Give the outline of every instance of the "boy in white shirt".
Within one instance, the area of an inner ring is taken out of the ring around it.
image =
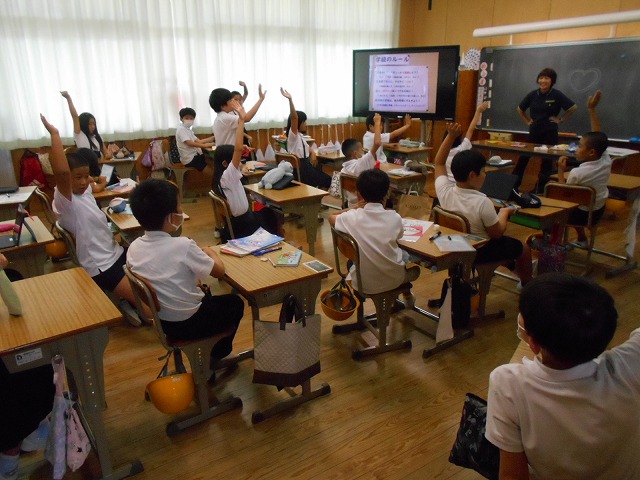
[[[486,431],[486,438],[500,449],[500,479],[608,480],[609,479],[640,479],[640,462],[637,454],[640,441],[640,329],[634,330],[627,341],[618,347],[605,351],[615,332],[618,316],[611,294],[590,280],[562,273],[549,273],[532,280],[523,290],[520,297],[517,331],[518,337],[528,343],[536,359],[499,366],[490,374]]]
[[[192,240],[186,237],[174,237],[170,235],[181,227],[184,218],[179,200],[179,190],[174,184],[165,180],[148,179],[137,186],[129,196],[132,212],[145,231],[145,235],[133,241],[127,253],[127,264],[131,271],[138,274],[148,281],[155,290],[160,306],[159,315],[165,335],[175,340],[190,340],[208,337],[231,328],[233,333],[216,343],[211,352],[212,363],[231,354],[234,335],[244,312],[244,304],[240,297],[231,294],[214,296],[208,291],[204,292],[198,285],[209,277],[220,278],[224,276],[225,267],[218,255],[209,247],[201,248]]]
[[[211,93],[209,99],[209,103],[211,107],[217,114],[216,118],[213,125],[213,132],[215,139],[216,145],[233,145],[235,141],[235,134],[238,121],[238,117],[235,113],[231,103],[233,100],[233,94],[228,89],[222,88],[216,88]],[[266,91],[263,92],[261,84],[259,86],[259,98],[255,105],[246,113],[245,123],[250,122],[257,112],[264,100],[266,95]]]
[[[205,155],[201,149],[204,148],[210,148],[214,146],[213,136],[202,139],[198,139],[192,129],[196,115],[195,110],[186,106],[179,111],[181,123],[176,130],[176,143],[180,157],[181,163],[187,167],[194,168],[209,175],[213,175],[213,168],[207,163]]]
[[[404,125],[401,127],[391,132],[381,134],[381,143],[383,144],[388,143],[400,136],[410,128],[412,118],[407,114],[404,118]],[[377,114],[374,112],[367,116],[366,121],[366,126],[368,130],[364,135],[362,143],[364,147],[370,150],[373,146],[375,133],[374,132],[374,116]],[[382,148],[378,150],[377,156],[377,160],[383,163],[387,162],[387,158]]]

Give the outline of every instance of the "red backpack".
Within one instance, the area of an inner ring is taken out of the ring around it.
[[[20,163],[20,186],[28,186],[33,185],[41,188],[45,186],[46,180],[42,167],[37,154],[32,151],[27,149],[23,154]]]

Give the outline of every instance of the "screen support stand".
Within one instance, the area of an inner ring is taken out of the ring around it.
[[[427,146],[431,145],[433,126],[433,120],[427,120],[423,119],[421,121],[420,140],[423,144]],[[427,152],[427,161],[430,161],[428,154]]]

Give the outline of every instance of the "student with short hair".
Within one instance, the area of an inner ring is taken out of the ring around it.
[[[563,184],[591,186],[596,194],[592,219],[594,225],[598,223],[604,214],[606,201],[608,194],[607,184],[611,173],[612,160],[606,150],[608,146],[608,139],[606,134],[600,131],[591,131],[582,136],[575,154],[577,160],[581,162],[579,166],[570,170],[566,178],[567,164],[568,159],[565,155],[558,160],[558,182]],[[579,225],[586,225],[588,221],[588,207],[580,206],[571,212],[568,220],[569,224],[576,225],[577,239],[576,243],[584,248],[589,244],[584,228]],[[601,94],[598,90],[595,95],[589,98],[588,106],[593,130],[598,130],[601,126],[595,109],[600,99]]]
[[[399,248],[398,241],[403,235],[402,218],[393,210],[384,209],[391,181],[386,173],[378,169],[371,169],[361,172],[357,180],[357,188],[363,200],[354,207],[332,214],[329,218],[330,224],[340,231],[350,234],[357,241],[360,251],[360,267],[363,278],[357,278],[354,266],[351,270],[352,280],[357,289],[370,294],[380,293],[397,288],[399,285],[416,280],[420,274],[420,268],[416,265],[406,268],[411,256]],[[405,305],[413,306],[416,298],[408,291],[403,293]]]
[[[50,134],[52,143],[50,157],[56,183],[52,205],[53,210],[61,226],[74,236],[79,263],[87,272],[101,289],[113,292],[123,300],[119,305],[129,322],[135,326],[141,325],[141,320],[131,305],[135,302],[134,294],[122,268],[125,262],[125,250],[116,242],[107,222],[106,217],[98,206],[92,193],[89,163],[86,157],[72,153],[65,157],[62,142],[57,128],[51,124],[41,114],[41,121]]]
[[[189,107],[184,107],[179,112],[181,123],[176,130],[176,143],[180,157],[180,162],[186,167],[194,168],[209,175],[213,175],[213,168],[207,163],[206,156],[202,151],[203,148],[211,148],[214,144],[214,137],[212,136],[202,139],[198,139],[192,129],[196,115],[195,110]]]
[[[342,150],[347,160],[343,163],[341,172],[349,175],[356,176],[366,170],[375,168],[376,164],[376,154],[381,144],[381,116],[378,114],[374,114],[374,141],[372,146],[365,155],[362,143],[355,139],[351,138],[345,140],[342,144]],[[357,196],[351,192],[347,192],[348,206],[355,206],[358,201]]]
[[[287,140],[286,147],[287,152],[297,156],[299,160],[301,182],[316,187],[324,189],[328,189],[331,184],[331,176],[323,171],[315,153],[308,145],[304,137],[307,127],[307,116],[305,112],[296,110],[290,93],[281,88],[281,94],[289,101],[290,113],[287,120],[286,131]]]
[[[411,126],[411,117],[408,113],[404,118],[404,125],[393,131],[388,133],[381,133],[381,144],[389,143],[404,134]],[[365,125],[366,123],[367,131],[363,136],[362,145],[367,149],[372,149],[374,142],[375,133],[374,128],[375,124],[373,119],[377,112],[373,112],[366,117]],[[387,158],[383,150],[384,149],[379,149],[377,155],[377,160],[384,163],[387,162]]]
[[[531,278],[532,270],[530,248],[518,240],[505,235],[509,217],[517,211],[510,207],[502,207],[497,214],[493,203],[480,189],[486,177],[485,169],[486,159],[475,150],[467,150],[457,153],[452,160],[451,169],[455,179],[455,183],[448,178],[445,163],[453,141],[461,132],[461,126],[456,123],[448,123],[447,128],[448,134],[438,151],[435,160],[435,186],[438,198],[443,208],[464,216],[469,221],[471,234],[490,239],[487,243],[477,249],[475,263],[480,264],[502,261],[516,260],[516,271],[520,277],[521,285],[525,285]]]
[[[517,336],[527,343],[535,355],[535,359],[499,366],[490,374],[486,432],[486,438],[500,449],[500,479],[608,480],[609,479],[640,479],[640,462],[637,454],[640,441],[640,329],[635,329],[625,343],[610,350],[604,351],[615,333],[618,315],[611,294],[590,280],[562,273],[547,273],[533,280],[523,289],[520,297]]]
[[[235,133],[238,121],[238,116],[234,113],[234,109],[230,102],[233,101],[233,94],[228,89],[222,88],[216,88],[211,93],[209,99],[209,103],[211,107],[217,114],[216,118],[213,125],[213,132],[215,139],[216,145],[233,145],[235,140]],[[245,123],[251,122],[264,100],[266,95],[266,91],[263,92],[261,83],[259,85],[259,98],[255,105],[246,113]]]
[[[231,222],[235,237],[239,238],[251,235],[261,226],[266,230],[277,235],[279,227],[277,217],[274,211],[266,207],[257,212],[252,210],[242,183],[243,177],[241,159],[245,112],[243,106],[233,99],[230,104],[238,116],[238,123],[236,129],[235,145],[219,145],[214,154],[214,177],[212,183],[212,190],[227,200],[231,213]]]
[[[218,255],[209,247],[201,248],[192,240],[186,237],[174,237],[170,235],[182,226],[184,217],[179,199],[179,190],[174,184],[165,180],[149,179],[140,183],[130,194],[130,203],[133,214],[145,231],[143,236],[133,241],[127,253],[127,264],[131,271],[145,278],[155,290],[160,306],[159,315],[164,333],[174,340],[191,340],[208,337],[232,328],[232,333],[217,343],[211,351],[212,364],[230,354],[234,336],[244,311],[244,303],[238,296],[233,294],[214,296],[197,286],[211,276],[221,278],[225,272],[224,264]]]

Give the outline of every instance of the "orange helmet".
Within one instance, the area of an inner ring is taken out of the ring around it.
[[[54,259],[65,257],[68,254],[66,245],[63,240],[59,240],[59,239],[45,245],[46,252],[48,256]]]
[[[325,290],[321,295],[321,308],[325,315],[335,321],[343,321],[349,318],[358,307],[360,303],[357,297],[352,292],[345,288],[338,289]]]
[[[180,373],[162,377],[151,382],[147,385],[146,390],[150,399],[156,408],[160,411],[167,414],[173,414],[178,413],[188,408],[194,398],[195,392],[195,387],[192,373]]]

